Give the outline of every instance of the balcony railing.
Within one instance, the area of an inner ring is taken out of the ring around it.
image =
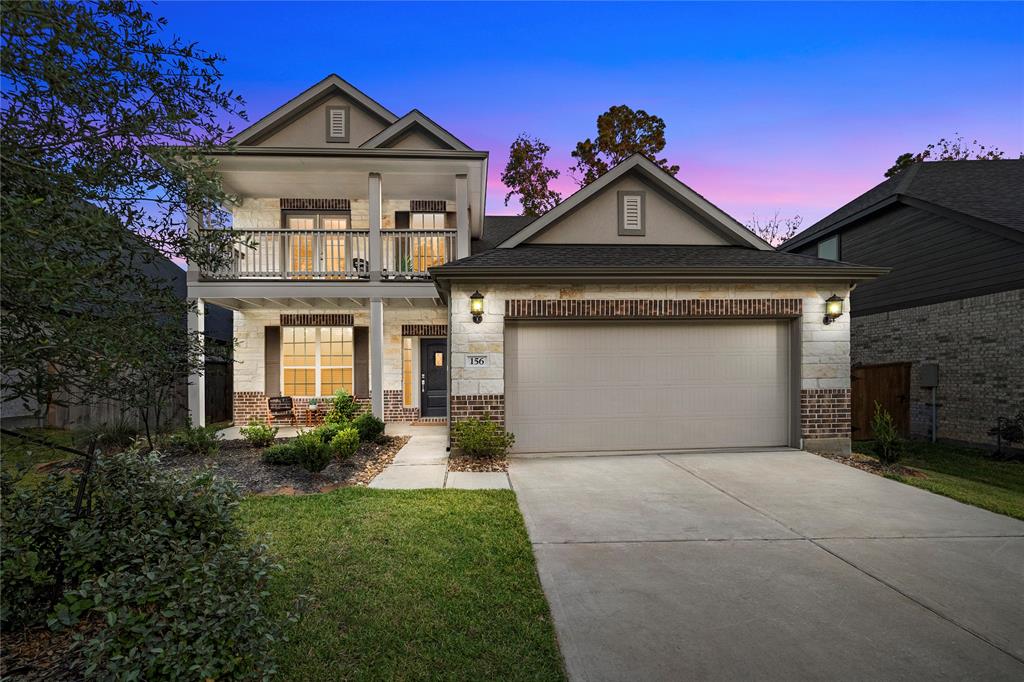
[[[370,231],[353,229],[339,230],[257,229],[232,231],[235,241],[230,262],[213,272],[204,273],[206,278],[222,280],[369,280],[371,268]],[[381,278],[387,280],[428,278],[427,268],[447,262],[455,257],[457,230],[381,230]]]

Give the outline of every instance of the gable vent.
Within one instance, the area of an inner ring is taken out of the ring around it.
[[[349,107],[345,106],[334,106],[327,108],[326,112],[327,118],[327,142],[348,142],[348,123]]]
[[[644,214],[645,204],[645,197],[643,192],[619,192],[619,235],[643,235],[645,231],[645,218]]]

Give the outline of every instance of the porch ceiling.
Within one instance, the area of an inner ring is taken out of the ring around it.
[[[190,283],[187,295],[191,298],[201,298],[204,302],[233,310],[274,309],[291,309],[308,310],[368,307],[371,298],[380,298],[386,308],[429,308],[446,307],[444,302],[432,283],[396,284],[380,285],[296,283],[263,284],[252,282],[238,283],[200,282]]]

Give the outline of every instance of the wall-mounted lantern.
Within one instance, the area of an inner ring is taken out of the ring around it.
[[[484,310],[484,297],[477,289],[470,297],[470,310],[474,324],[482,322]]]
[[[825,313],[823,321],[824,325],[829,325],[843,314],[843,299],[834,294],[825,300]]]

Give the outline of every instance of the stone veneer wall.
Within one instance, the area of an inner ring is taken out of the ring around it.
[[[648,319],[673,315],[651,314],[659,310],[680,311],[680,315],[797,317],[801,326],[801,361],[800,372],[801,434],[807,447],[848,451],[850,431],[849,314],[827,326],[822,323],[825,299],[834,293],[846,297],[849,291],[842,287],[789,284],[720,284],[566,285],[558,288],[540,285],[490,285],[478,282],[454,284],[451,294],[452,319],[450,332],[452,379],[451,412],[453,421],[499,403],[504,416],[504,324],[508,301],[552,301],[532,306],[520,303],[511,304],[527,309],[513,313],[524,318],[534,309],[543,313],[602,309],[602,305],[613,311],[634,305],[635,317]],[[469,295],[478,288],[486,297],[482,323],[473,323],[469,311]],[[465,367],[466,354],[487,354],[489,366],[480,368]],[[793,304],[779,299],[799,299],[800,309],[794,311]],[[684,305],[667,303],[679,300],[706,301]],[[664,303],[629,304],[626,300]],[[764,304],[746,302],[751,299],[766,299]],[[623,302],[612,304],[596,302],[600,300]],[[580,301],[571,304],[554,301]],[[605,317],[623,317],[617,313]]]
[[[245,424],[250,417],[266,419],[264,340],[264,327],[280,324],[281,315],[308,314],[308,312],[292,309],[234,311],[234,334],[237,343],[234,355],[235,424]],[[447,310],[443,308],[411,308],[401,309],[388,306],[384,310],[383,382],[385,410],[384,415],[385,421],[405,421],[419,417],[419,407],[407,408],[402,405],[402,336],[403,329],[433,329],[447,324]],[[368,326],[368,308],[345,308],[317,310],[315,315],[350,315],[355,326]]]
[[[1024,304],[1024,289],[1010,291],[869,315],[853,317],[851,361],[855,364],[868,365],[898,362],[911,362],[911,432],[920,435],[931,435],[931,391],[920,386],[918,373],[922,363],[937,363],[939,367],[937,437],[977,443],[992,443],[987,431],[995,425],[996,417],[1013,415],[1024,409],[1024,332],[1019,316]]]

